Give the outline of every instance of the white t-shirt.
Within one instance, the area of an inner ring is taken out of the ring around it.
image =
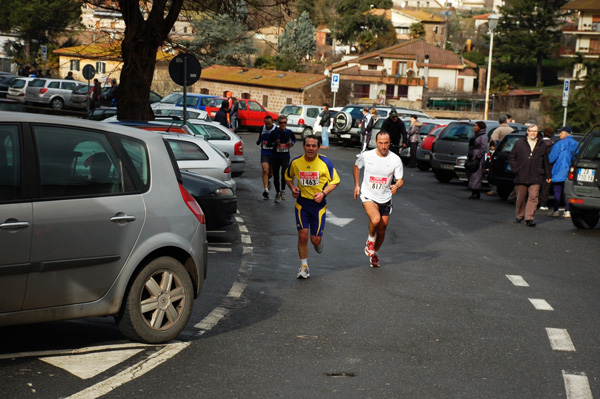
[[[364,168],[364,175],[361,187],[361,195],[360,197],[363,202],[368,201],[373,201],[380,204],[383,204],[391,200],[392,196],[390,187],[394,176],[399,181],[403,176],[403,165],[400,157],[390,151],[386,157],[382,157],[377,154],[377,148],[363,153],[362,153],[354,164],[359,168]]]

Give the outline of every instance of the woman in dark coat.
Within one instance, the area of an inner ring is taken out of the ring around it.
[[[467,169],[468,179],[468,188],[472,190],[472,193],[469,199],[480,199],[480,191],[482,187],[482,183],[484,172],[484,160],[487,149],[487,144],[488,142],[487,137],[486,124],[482,121],[477,121],[474,127],[474,134],[469,143],[467,162],[473,158],[478,166],[477,169],[471,170]]]
[[[228,119],[229,110],[228,101],[224,100],[221,105],[221,107],[216,113],[214,118],[212,119],[216,122],[218,122],[225,127],[229,128]]]

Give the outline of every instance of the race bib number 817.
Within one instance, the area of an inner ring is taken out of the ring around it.
[[[369,180],[369,184],[370,184],[372,189],[379,190],[383,190],[386,188],[387,184],[387,177],[382,177],[370,176]]]
[[[300,184],[303,186],[318,186],[319,184],[319,172],[313,171],[301,171],[299,172],[299,176]]]

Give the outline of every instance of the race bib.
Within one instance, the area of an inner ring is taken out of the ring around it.
[[[299,177],[300,185],[305,186],[318,186],[319,184],[319,172],[313,171],[300,171],[299,173]]]
[[[277,148],[277,152],[289,152],[289,148],[287,144],[287,143],[283,144],[279,144],[279,146]]]
[[[272,147],[268,145],[268,141],[266,140],[264,140],[263,143],[262,148],[266,150],[268,150],[272,149]]]
[[[373,190],[384,190],[387,186],[387,181],[388,181],[387,177],[382,177],[370,176],[369,180],[369,184]]]

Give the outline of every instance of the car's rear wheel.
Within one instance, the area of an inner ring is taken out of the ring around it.
[[[600,214],[596,211],[597,212],[587,212],[579,211],[575,209],[571,209],[571,219],[573,223],[577,228],[582,229],[593,229],[597,224],[600,218]]]
[[[178,336],[185,327],[190,318],[194,296],[192,281],[187,271],[182,264],[173,258],[164,256],[153,260],[137,273],[126,295],[120,312],[115,319],[122,333],[130,339],[147,343],[161,343],[169,341]]]
[[[505,201],[507,200],[509,196],[512,191],[513,190],[507,187],[498,186],[497,189],[497,193],[500,198]]]
[[[50,105],[53,109],[62,109],[64,104],[63,100],[59,98],[55,98],[51,100]]]
[[[446,183],[453,179],[455,175],[454,174],[453,172],[449,172],[447,171],[434,169],[433,172],[435,177],[438,181],[442,183]]]
[[[423,161],[417,161],[417,166],[421,171],[425,171],[429,170],[430,166],[431,165],[427,162]]]

